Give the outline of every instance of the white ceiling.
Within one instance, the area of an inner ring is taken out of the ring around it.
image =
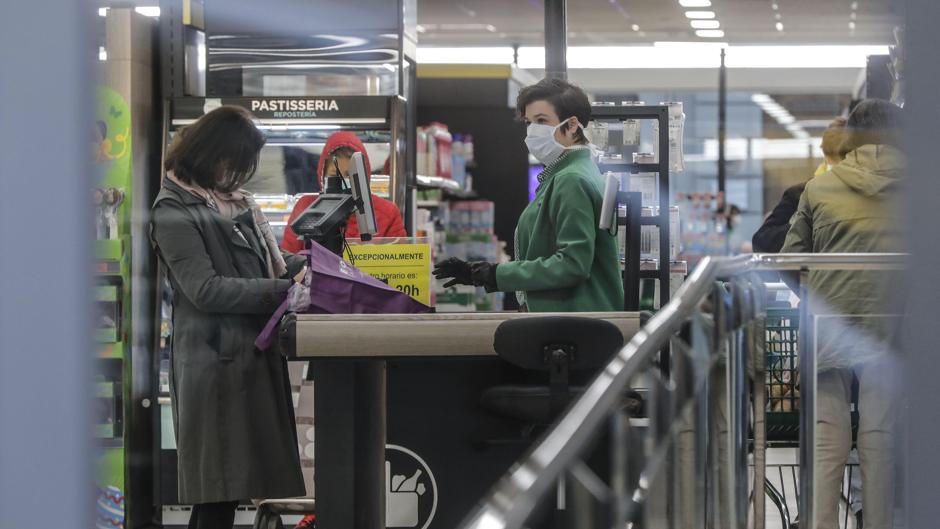
[[[889,44],[892,40],[892,30],[898,19],[892,6],[895,0],[712,0],[710,8],[682,8],[677,0],[568,0],[569,46],[634,44],[662,41],[709,40],[697,38],[684,13],[688,10],[710,10],[715,12],[725,36],[719,40],[733,44]],[[424,30],[419,37],[419,46],[503,46],[515,44],[530,46],[543,44],[544,9],[542,0],[418,0],[418,21]],[[776,30],[777,21],[783,24],[783,32]],[[849,27],[855,12],[855,30]]]

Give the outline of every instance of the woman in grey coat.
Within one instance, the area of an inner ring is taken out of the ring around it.
[[[277,354],[261,352],[254,347],[255,338],[294,282],[302,278],[305,259],[280,252],[270,227],[250,194],[239,189],[254,175],[264,138],[246,110],[234,107],[219,107],[179,133],[165,160],[166,177],[152,209],[151,236],[155,249],[166,267],[174,291],[171,378],[172,407],[178,448],[179,502],[194,505],[189,528],[231,529],[239,499],[301,496],[306,492],[301,473],[286,361]]]

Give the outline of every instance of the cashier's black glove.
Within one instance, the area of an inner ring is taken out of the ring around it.
[[[463,285],[482,286],[489,292],[496,291],[496,264],[479,261],[468,262],[455,258],[450,258],[437,264],[433,272],[436,279],[451,279],[443,285],[445,289],[458,284]]]
[[[470,263],[471,271],[471,276],[474,286],[484,287],[488,293],[497,291],[497,283],[496,274],[497,264],[480,261]]]
[[[455,258],[449,258],[442,262],[437,264],[432,273],[436,279],[452,279],[443,285],[446,288],[456,285],[472,285],[471,266],[468,262]]]

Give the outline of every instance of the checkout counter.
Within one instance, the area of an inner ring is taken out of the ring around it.
[[[416,527],[422,529],[455,527],[504,471],[526,451],[534,439],[523,437],[521,424],[483,409],[480,394],[493,385],[516,383],[532,375],[498,358],[494,349],[494,335],[499,324],[512,319],[551,316],[531,313],[466,313],[460,314],[390,315],[288,315],[280,326],[277,346],[290,360],[310,360],[314,381],[314,414],[316,427],[314,487],[318,526],[325,529],[342,528]],[[607,320],[616,325],[628,341],[641,327],[638,312],[565,314]]]

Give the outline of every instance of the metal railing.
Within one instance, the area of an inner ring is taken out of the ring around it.
[[[805,300],[810,270],[884,270],[905,268],[908,256],[901,254],[782,254],[703,259],[672,299],[627,344],[523,458],[507,472],[462,523],[462,529],[518,529],[536,526],[554,500],[581,528],[670,527],[711,527],[746,528],[749,515],[748,451],[749,441],[749,380],[754,379],[754,483],[764,483],[763,410],[764,332],[763,281],[758,272],[790,271],[799,277],[799,297]],[[814,418],[815,384],[803,384],[800,391],[800,489],[812,491],[814,452]],[[802,381],[815,381],[815,359],[810,332],[800,332],[800,374]],[[621,403],[626,392],[639,386],[647,389],[645,418],[631,417]],[[814,520],[812,494],[799,495],[800,523]],[[754,528],[763,528],[764,501],[753,501]],[[801,303],[801,320],[808,322],[808,303]]]

